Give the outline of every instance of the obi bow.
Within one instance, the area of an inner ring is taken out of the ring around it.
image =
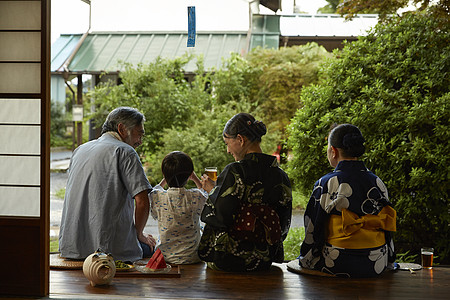
[[[347,236],[351,235],[362,228],[369,230],[375,230],[396,231],[396,212],[393,208],[389,206],[385,206],[379,213],[378,215],[373,215],[369,214],[361,217],[347,209],[342,209],[342,228],[345,235]]]

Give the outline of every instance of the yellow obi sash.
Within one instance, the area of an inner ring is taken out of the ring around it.
[[[372,215],[370,214],[360,217],[356,214],[346,209],[342,209],[342,216],[338,215],[331,215],[328,224],[328,237],[327,242],[334,246],[349,249],[358,249],[373,248],[381,246],[386,243],[384,231],[396,231],[396,212],[391,206],[385,206],[378,215]]]

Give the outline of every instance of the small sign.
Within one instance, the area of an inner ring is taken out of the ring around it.
[[[71,119],[75,122],[83,121],[84,113],[83,109],[83,105],[73,105],[72,108],[72,112],[73,118]]]
[[[195,47],[196,26],[195,10],[195,6],[188,6],[188,32],[187,47]]]

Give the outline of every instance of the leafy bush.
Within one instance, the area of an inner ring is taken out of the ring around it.
[[[268,128],[268,134],[263,137],[262,148],[265,153],[272,154],[284,141],[284,127],[300,104],[298,97],[302,86],[317,81],[318,63],[325,57],[330,54],[316,44],[280,50],[254,49],[246,60],[235,53],[225,62],[220,70],[204,71],[202,57],[197,58],[197,74],[192,82],[186,82],[183,69],[194,57],[187,55],[172,60],[159,58],[151,64],[134,66],[123,63],[123,70],[120,74],[122,84],[115,86],[106,84],[95,88],[89,95],[97,107],[96,112],[87,117],[94,119],[96,124],[102,124],[109,111],[118,106],[132,106],[143,112],[146,117],[145,127],[146,135],[142,146],[136,149],[142,156],[151,184],[158,183],[162,177],[160,166],[162,159],[167,153],[177,150],[186,152],[191,156],[194,162],[195,171],[200,175],[206,166],[216,166],[221,170],[233,159],[227,152],[222,137],[222,130],[227,120],[238,112],[250,112],[258,119],[263,121]]]
[[[210,166],[217,166],[219,172],[228,164],[234,160],[232,156],[228,154],[222,136],[222,132],[226,122],[236,113],[244,111],[251,111],[247,102],[231,102],[220,105],[215,105],[213,109],[202,112],[202,116],[192,120],[192,124],[188,127],[184,128],[172,128],[164,130],[164,145],[160,147],[151,160],[149,176],[154,182],[158,182],[162,177],[160,166],[163,157],[168,153],[176,150],[186,152],[192,159],[194,163],[194,171],[200,176],[203,172],[204,168]],[[262,139],[261,147],[264,153],[272,153],[281,139],[278,131],[273,130],[269,127],[268,132]],[[256,119],[265,120],[255,111],[252,112]]]
[[[185,78],[183,68],[193,57],[185,56],[173,60],[159,59],[148,65],[140,64],[136,67],[126,63],[122,64],[124,69],[120,74],[122,84],[116,85],[105,84],[97,87],[89,95],[93,100],[98,109],[88,117],[95,120],[96,124],[103,124],[108,113],[113,109],[120,106],[129,106],[139,109],[146,117],[145,128],[147,138],[144,139],[143,144],[138,150],[142,153],[152,153],[159,146],[163,145],[163,130],[173,126],[186,127],[194,109],[198,102]]]
[[[300,248],[301,242],[298,241],[303,241],[305,235],[305,231],[304,227],[296,227],[294,228],[290,228],[289,232],[287,236],[287,237],[283,243],[285,255],[284,259],[287,261],[293,260],[297,258],[300,254]]]
[[[396,246],[401,250],[411,250],[418,254],[420,246],[434,246],[443,262],[449,262],[450,246],[450,218],[448,193],[450,180],[448,147],[450,110],[449,74],[450,66],[449,22],[442,23],[427,12],[407,15],[388,24],[380,24],[365,37],[345,46],[342,52],[333,52],[336,58],[329,60],[323,71],[324,83],[303,89],[301,97],[304,107],[298,111],[289,128],[289,144],[292,149],[293,158],[289,164],[289,174],[302,193],[311,192],[314,181],[331,170],[326,158],[326,139],[330,125],[334,123],[352,123],[360,128],[366,139],[366,153],[362,158],[370,169],[385,182],[398,215],[397,230],[395,237]]]
[[[71,137],[67,134],[66,129],[66,125],[67,119],[64,113],[64,105],[57,101],[51,101],[51,116],[50,135],[50,139],[51,147],[65,147],[69,149],[71,147],[72,141]]]
[[[303,87],[317,82],[320,62],[332,55],[316,43],[308,43],[307,45],[288,47],[277,49],[267,49],[257,48],[252,50],[245,59],[237,55],[233,55],[229,60],[225,62],[224,67],[216,72],[213,78],[213,86],[218,103],[225,103],[231,101],[246,101],[259,110],[266,124],[272,124],[273,129],[282,133],[283,138],[286,126],[297,110],[303,105],[299,100],[299,96]]]
[[[292,192],[292,198],[293,196],[292,203],[293,209],[305,210],[308,202],[309,200],[309,194],[304,194],[299,191],[295,189]],[[309,193],[311,192],[309,191],[308,191]]]

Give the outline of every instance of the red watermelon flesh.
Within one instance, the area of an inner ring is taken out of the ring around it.
[[[152,256],[146,266],[148,268],[151,270],[165,269],[167,266],[163,255],[160,249],[158,248]]]

